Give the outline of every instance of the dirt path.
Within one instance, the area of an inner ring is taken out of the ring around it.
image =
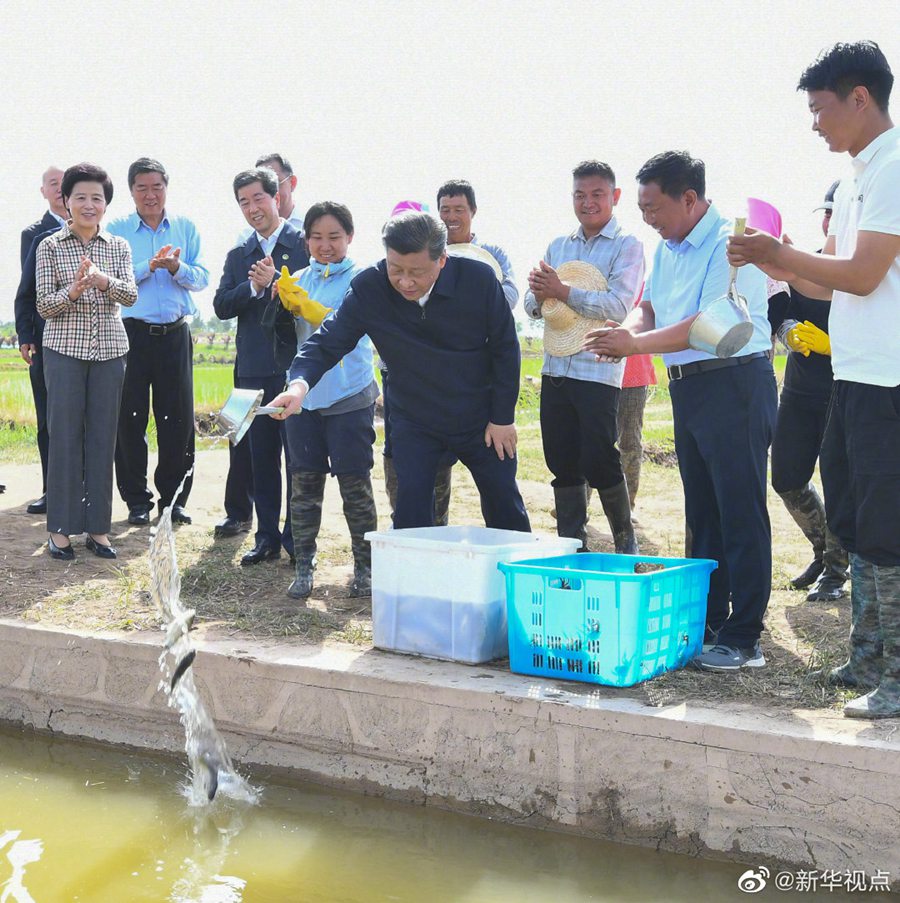
[[[177,530],[183,597],[197,610],[206,632],[232,636],[292,636],[305,643],[347,642],[363,646],[371,643],[371,600],[348,598],[346,590],[352,570],[349,540],[335,480],[327,485],[315,589],[309,608],[302,608],[284,594],[293,574],[287,559],[244,569],[239,558],[252,544],[252,534],[225,540],[213,538],[213,526],[223,515],[222,500],[228,457],[224,448],[198,453],[198,470],[188,508],[195,522]],[[25,514],[25,504],[39,493],[39,466],[0,464],[0,479],[8,488],[0,498],[0,615],[82,629],[157,630],[158,623],[149,601],[147,560],[148,530],[127,525],[127,509],[117,498],[114,504],[112,539],[120,554],[117,563],[102,562],[83,549],[83,540],[75,539],[77,561],[67,564],[51,561],[44,548],[46,540],[44,517]],[[775,496],[770,497],[775,553],[774,588],[762,644],[770,666],[752,674],[710,675],[687,670],[670,674],[629,691],[605,691],[642,696],[650,705],[690,698],[738,699],[780,706],[835,706],[842,697],[808,677],[809,669],[836,663],[844,653],[849,625],[849,602],[827,605],[805,603],[803,594],[787,590],[787,579],[807,561],[809,548]],[[637,512],[642,551],[680,557],[683,545],[683,505],[677,469],[646,463]],[[477,493],[467,471],[456,466],[450,523],[482,524]],[[551,489],[545,482],[523,481],[521,487],[535,532],[555,533]],[[588,539],[593,550],[612,551],[606,522],[595,495]],[[381,529],[386,529],[390,520],[378,455],[374,485]]]

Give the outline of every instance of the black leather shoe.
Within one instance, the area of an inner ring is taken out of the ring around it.
[[[97,542],[92,536],[88,535],[86,539],[86,548],[99,558],[108,559],[117,559],[117,550],[110,545],[105,545]]]
[[[231,517],[227,517],[223,520],[214,526],[214,536],[219,537],[232,537],[249,531],[252,526],[252,520],[244,521]]]
[[[26,510],[27,514],[45,514],[47,511],[46,495],[42,495],[40,498],[27,505]]]
[[[151,506],[148,504],[142,504],[129,507],[128,523],[137,526],[144,526],[149,524],[150,520]]]
[[[175,505],[172,509],[171,519],[173,524],[187,525],[192,523],[192,519],[182,506]]]
[[[281,554],[280,548],[272,546],[269,542],[258,542],[251,551],[245,554],[241,559],[241,566],[255,565],[265,561],[279,559]]]
[[[48,541],[47,545],[50,556],[56,560],[61,560],[70,561],[75,559],[75,554],[71,544],[65,547],[60,547],[55,544],[52,537],[48,537]]]

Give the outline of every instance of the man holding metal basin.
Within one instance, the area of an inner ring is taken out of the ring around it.
[[[759,232],[731,242],[728,256],[734,265],[754,264],[811,298],[830,300],[829,327],[834,386],[820,458],[828,525],[851,555],[851,618],[849,661],[824,675],[828,683],[867,692],[844,707],[845,716],[875,719],[900,716],[900,202],[900,128],[894,126],[888,108],[894,75],[877,43],[836,44],[803,72],[797,88],[806,92],[814,130],[833,152],[850,154],[853,172],[838,185],[826,244],[821,254],[806,252]]]
[[[705,197],[705,164],[682,150],[656,154],[638,171],[638,201],[645,222],[661,235],[642,300],[618,328],[602,328],[588,333],[584,347],[604,359],[647,353],[662,353],[669,373],[676,448],[684,490],[686,526],[692,535],[692,556],[717,560],[719,568],[711,575],[704,651],[694,662],[704,670],[727,671],[766,665],[758,643],[771,589],[771,532],[766,503],[768,449],[772,438],[777,406],[777,390],[768,352],[771,346],[765,275],[755,267],[730,274],[724,248],[732,226]]]
[[[289,388],[270,403],[284,410],[271,416],[283,419],[298,411],[309,390],[368,334],[391,373],[391,419],[393,454],[398,481],[394,528],[432,526],[435,480],[440,461],[452,453],[470,470],[480,494],[485,526],[530,532],[529,519],[516,483],[516,432],[514,417],[519,387],[520,353],[511,311],[492,269],[483,262],[446,255],[447,228],[428,212],[406,212],[390,219],[382,229],[386,258],[355,277],[340,307],[300,349],[289,373]]]

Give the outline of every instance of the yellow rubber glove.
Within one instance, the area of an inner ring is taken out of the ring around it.
[[[795,327],[800,341],[807,346],[809,350],[815,353],[828,356],[832,355],[829,335],[814,324],[809,321],[805,321]]]
[[[785,341],[788,347],[793,351],[803,354],[803,356],[808,357],[810,353],[810,348],[803,340],[800,335],[799,331],[803,325],[798,323],[785,334]]]
[[[332,310],[311,298],[304,288],[294,281],[287,267],[283,266],[281,270],[281,274],[275,283],[281,303],[285,308],[295,316],[301,317],[317,329]]]

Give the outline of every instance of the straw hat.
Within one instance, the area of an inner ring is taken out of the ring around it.
[[[541,310],[544,321],[544,351],[553,356],[568,356],[581,351],[587,333],[592,330],[605,327],[605,320],[588,318],[582,316],[562,301],[557,299],[548,299],[543,302]],[[590,264],[582,261],[568,261],[557,267],[557,274],[563,283],[570,286],[595,291],[605,291],[608,287],[608,281],[599,270]]]
[[[496,259],[490,252],[479,246],[471,243],[459,243],[455,244],[450,244],[446,246],[447,255],[475,260],[488,264],[492,269],[497,279],[502,282],[503,276],[502,270],[499,263]]]

